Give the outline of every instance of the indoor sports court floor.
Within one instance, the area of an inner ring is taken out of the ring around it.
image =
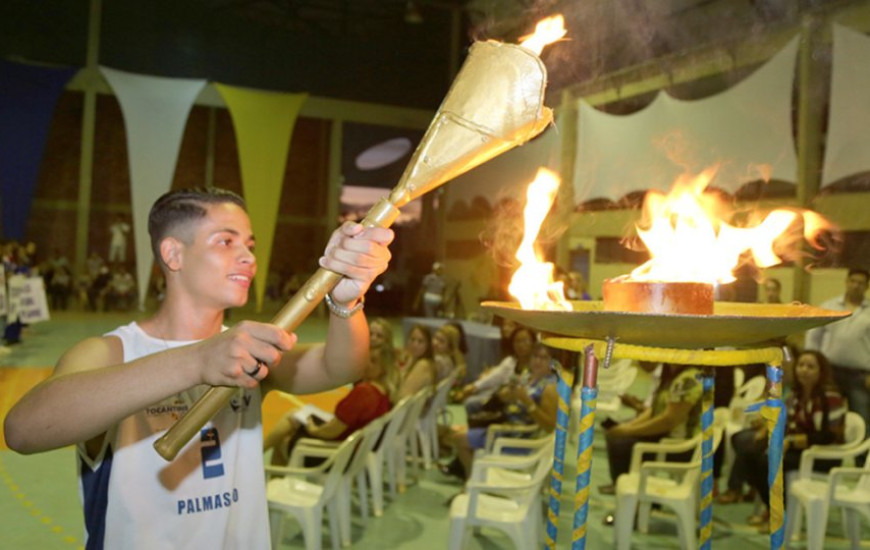
[[[0,440],[0,549],[71,549],[83,547],[82,509],[78,497],[73,449],[67,448],[31,456],[21,456],[6,449],[4,438]],[[356,517],[353,530],[353,547],[365,549],[442,550],[447,547],[449,498],[461,490],[461,486],[434,470],[422,472],[421,479],[387,506],[383,517],[370,519],[365,528]],[[142,314],[136,313],[98,313],[71,311],[53,313],[53,320],[26,328],[22,344],[13,347],[11,353],[0,357],[0,417],[4,417],[9,408],[24,392],[46,376],[64,349],[84,337],[101,334]],[[747,550],[769,548],[768,538],[745,524],[745,518],[753,512],[751,503],[714,507],[714,548]],[[587,549],[612,548],[613,529],[602,525],[602,519],[613,507],[613,497],[599,494],[596,487],[608,483],[606,458],[602,438],[598,436],[593,461],[591,503]],[[679,548],[675,525],[666,512],[654,512],[649,535],[634,534],[633,546],[640,548]],[[560,522],[559,548],[567,548],[572,521],[573,469],[568,466]],[[264,404],[264,423],[267,429],[281,413],[298,404],[297,398],[271,395]],[[507,538],[496,532],[484,530],[482,534],[471,538],[469,549],[504,549],[512,547]],[[299,329],[301,341],[318,341],[325,332],[325,321],[313,317]],[[848,542],[840,536],[839,520],[833,516],[825,548],[848,548]],[[280,547],[288,550],[305,548],[300,534],[289,532]],[[339,398],[341,390],[329,394],[300,398],[310,401],[314,400],[327,408]],[[268,319],[273,311],[259,315],[244,311],[233,312],[230,324],[244,318]],[[450,407],[454,423],[465,421],[461,407]],[[634,393],[642,392],[647,380],[639,375]],[[870,526],[864,525],[864,539],[870,539]],[[569,466],[576,449],[568,446]],[[401,319],[396,319],[396,334],[400,334]],[[324,547],[329,548],[328,537],[324,537]],[[793,547],[804,548],[802,540]],[[861,548],[870,548],[866,541]]]

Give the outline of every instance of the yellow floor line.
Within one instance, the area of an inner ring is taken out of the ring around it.
[[[54,524],[52,518],[44,514],[41,508],[35,503],[27,498],[27,495],[23,492],[5,467],[1,453],[0,455],[0,479],[7,488],[12,496],[20,502],[21,506],[29,511],[30,515],[34,516],[43,526],[65,543],[75,545],[77,549],[83,550],[83,543],[77,536],[67,533],[62,526]]]

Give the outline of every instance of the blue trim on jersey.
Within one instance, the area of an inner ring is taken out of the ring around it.
[[[80,474],[83,492],[83,501],[85,525],[87,536],[86,550],[102,550],[104,546],[109,481],[111,474],[113,455],[111,446],[108,446],[102,461],[97,470],[92,470],[82,459]]]

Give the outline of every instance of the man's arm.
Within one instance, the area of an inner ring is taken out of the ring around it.
[[[12,449],[25,454],[49,450],[94,439],[131,414],[170,396],[200,384],[229,385],[254,388],[259,381],[244,373],[256,364],[257,358],[273,363],[278,361],[282,351],[291,348],[296,339],[277,327],[260,323],[244,322],[230,330],[198,343],[169,350],[124,363],[121,341],[115,337],[91,338],[76,345],[62,356],[51,376],[28,392],[10,411],[5,420],[4,427],[7,444]]]

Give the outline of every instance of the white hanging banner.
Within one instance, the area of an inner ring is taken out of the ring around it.
[[[172,182],[182,138],[189,114],[196,98],[206,84],[206,80],[158,77],[131,73],[104,67],[100,68],[117,96],[124,116],[129,158],[137,280],[140,307],[144,306],[151,272],[153,258],[147,226],[148,213],[155,200],[170,189]]]
[[[732,193],[750,181],[773,179],[795,182],[797,177],[797,161],[792,134],[791,99],[798,42],[796,37],[769,61],[751,75],[725,92],[701,100],[683,101],[662,93],[646,108],[634,114],[622,116],[603,113],[580,100],[578,111],[577,161],[574,181],[575,203],[601,198],[617,200],[631,192],[654,188],[668,190],[679,175],[685,172],[698,173],[715,163],[721,166],[712,184]]]
[[[8,311],[7,292],[7,288],[5,276],[5,269],[0,261],[0,316],[6,316]]]
[[[14,275],[9,278],[8,285],[8,319],[14,322],[16,318],[25,324],[31,324],[42,321],[48,321],[50,317],[43,279],[39,277],[26,277],[22,275]]]
[[[847,176],[870,170],[870,137],[867,132],[870,127],[870,59],[870,37],[845,27],[834,24],[830,108],[825,149],[825,156],[821,186],[828,186]]]

